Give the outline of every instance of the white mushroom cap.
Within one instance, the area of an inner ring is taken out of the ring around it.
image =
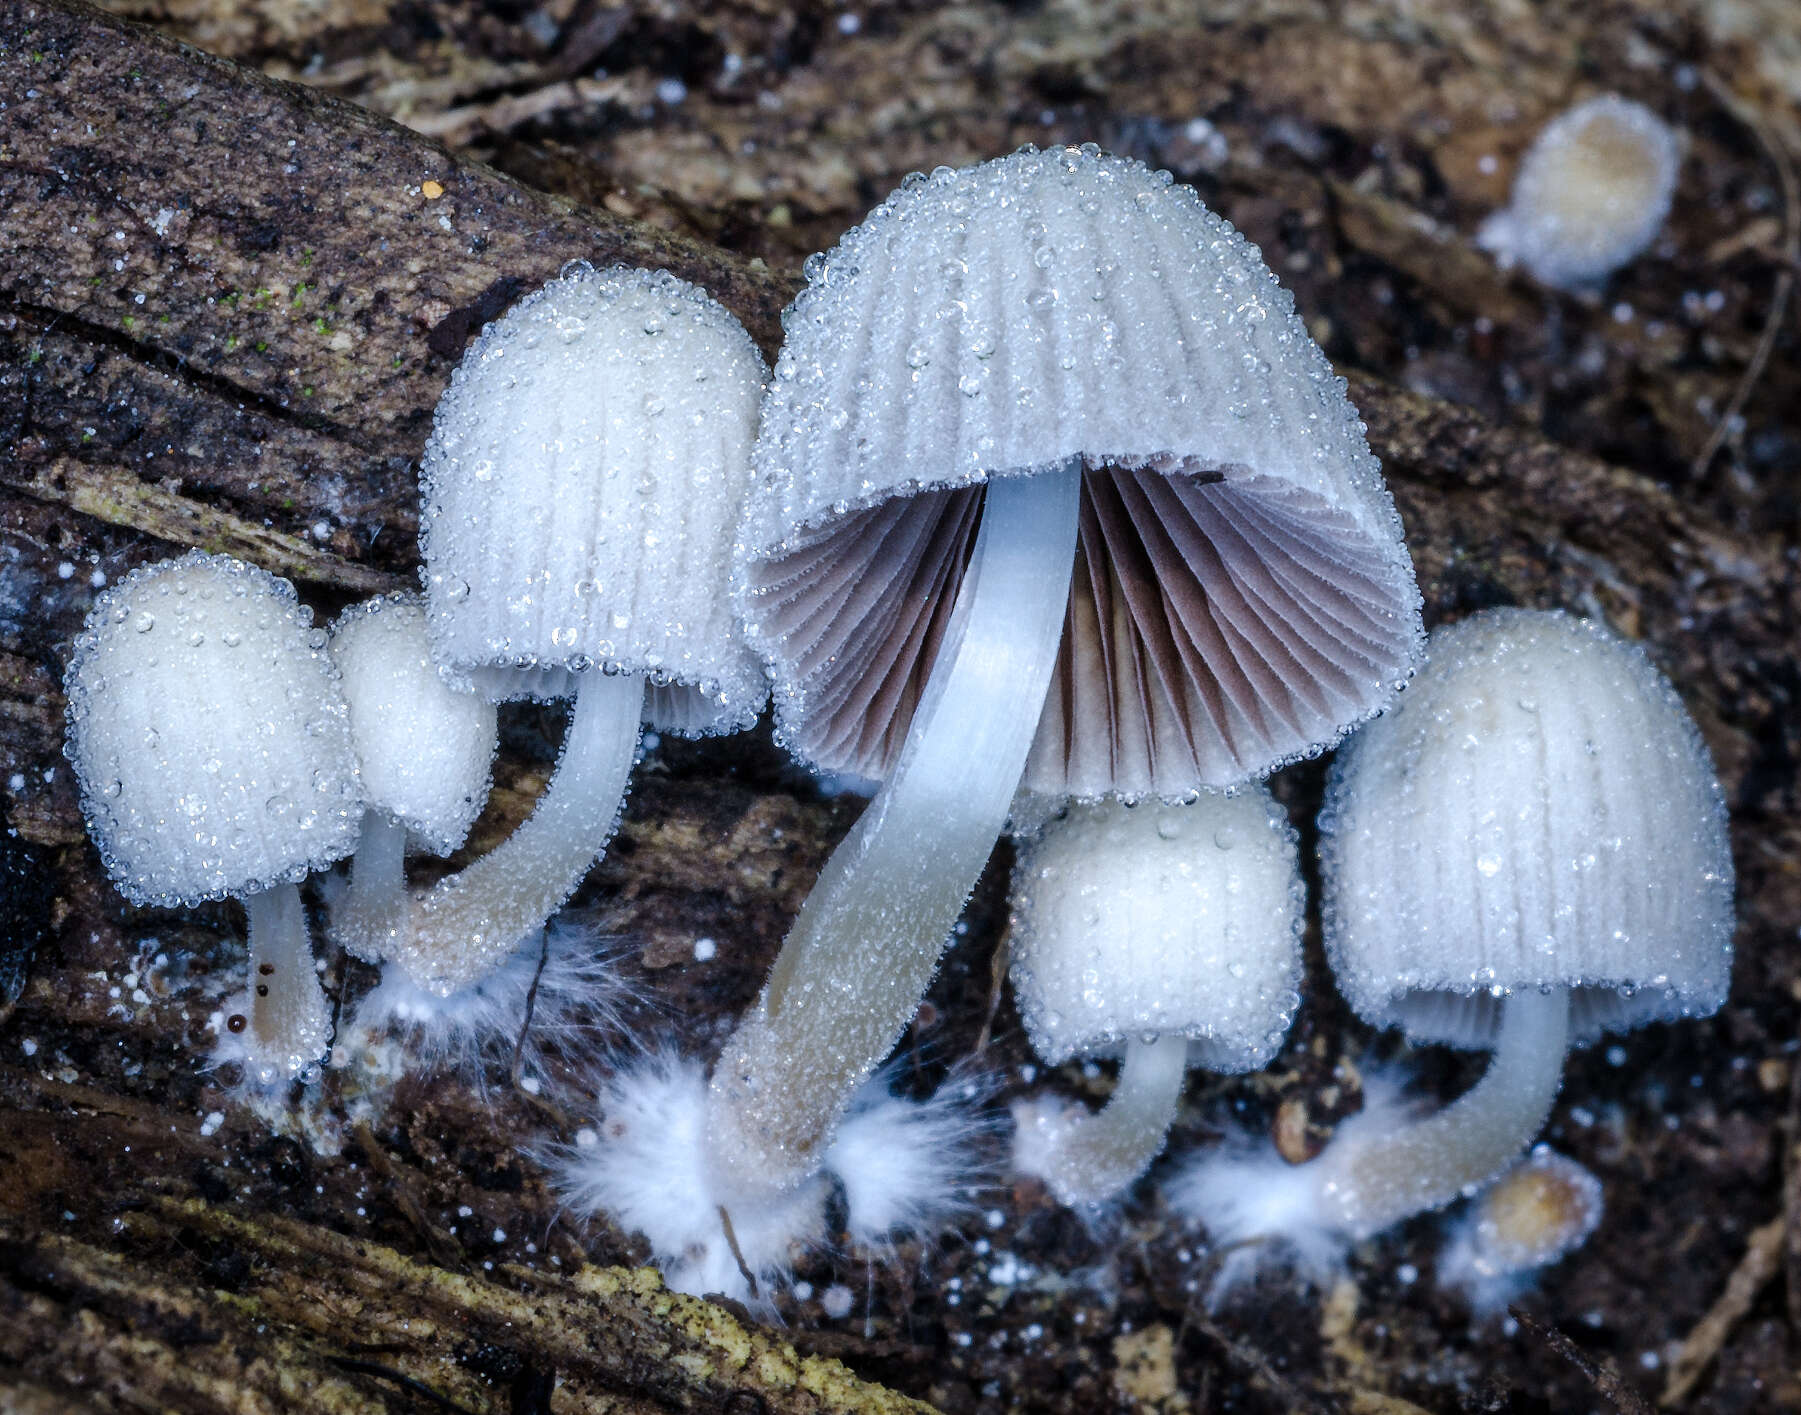
[[[96,600],[67,670],[69,756],[79,780],[88,828],[117,887],[133,903],[172,907],[294,883],[355,847],[363,809],[346,708],[324,638],[288,583],[240,561],[197,552],[136,571]]]
[[[979,521],[979,483],[1086,460],[1080,538],[1064,643],[1023,785],[1051,796],[1180,796],[1200,785],[1230,786],[1330,743],[1386,702],[1411,669],[1421,637],[1418,594],[1394,509],[1343,388],[1254,247],[1165,173],[1088,148],[1021,152],[969,169],[912,177],[831,252],[808,261],[808,286],[792,307],[756,450],[758,483],[746,523],[745,620],[774,668],[779,724],[789,747],[821,769],[881,777],[892,765],[943,637]]]
[[[1558,289],[1596,284],[1650,247],[1669,212],[1683,147],[1679,135],[1646,107],[1613,94],[1583,102],[1557,117],[1542,130],[1527,153],[1516,176],[1509,207],[1491,216],[1478,235],[1478,242],[1506,263],[1522,263],[1540,281]]]
[[[1427,665],[1397,705],[1350,741],[1334,766],[1321,819],[1325,943],[1341,990],[1358,1013],[1376,1025],[1403,1025],[1412,1037],[1479,1047],[1490,1045],[1501,1010],[1498,993],[1529,988],[1571,987],[1571,1034],[1577,1040],[1659,1019],[1712,1013],[1726,997],[1731,959],[1733,875],[1724,802],[1705,745],[1677,695],[1639,649],[1591,622],[1556,613],[1494,609],[1433,633]]]
[[[1237,1072],[1261,1067],[1277,1052],[1298,1002],[1304,898],[1294,829],[1266,789],[1258,786],[1229,796],[1207,792],[1191,804],[1079,804],[1020,847],[1015,873],[1011,940],[1013,981],[1020,1010],[1037,1053],[1052,1065],[1082,1053],[1118,1051],[1125,1042],[1178,1033],[1191,1039],[1191,1059],[1212,1070]]]
[[[463,841],[486,799],[497,734],[496,708],[476,695],[451,690],[430,656],[423,603],[417,594],[393,594],[349,607],[331,627],[330,650],[340,671],[367,807],[384,812],[434,855],[448,855]]]
[[[748,488],[749,452],[766,371],[756,347],[735,319],[701,290],[661,271],[576,268],[528,297],[486,329],[459,366],[439,406],[422,467],[422,537],[434,653],[491,699],[572,696],[572,675],[591,670],[645,674],[653,681],[646,714],[653,725],[676,731],[733,731],[753,721],[766,691],[763,673],[736,625],[729,594],[730,557]]]

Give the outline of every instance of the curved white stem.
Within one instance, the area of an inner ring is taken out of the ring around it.
[[[1048,1131],[1033,1146],[1032,1170],[1043,1178],[1061,1203],[1068,1205],[1099,1203],[1115,1197],[1141,1175],[1161,1151],[1181,1098],[1186,1070],[1187,1040],[1178,1035],[1127,1044],[1114,1091],[1099,1113],[1076,1107],[1060,1107],[1056,1114],[1040,1113],[1038,1123]]]
[[[947,937],[1002,829],[1036,729],[1061,636],[1075,551],[1081,462],[1075,459],[1053,473],[989,481],[978,539],[947,634],[894,769],[854,829],[833,854],[793,926],[758,1002],[725,1049],[710,1082],[707,1145],[714,1178],[729,1191],[771,1196],[813,1175],[852,1093],[889,1051],[919,1006]]]
[[[359,842],[352,863],[349,887],[330,910],[330,931],[333,939],[357,957],[377,963],[388,955],[394,937],[405,918],[405,861],[406,829],[383,811],[366,810]]]
[[[265,1083],[300,1074],[324,1055],[330,1036],[330,1007],[317,975],[304,907],[297,886],[289,882],[243,898],[248,924],[249,981],[247,1021],[243,1023],[242,1049],[259,1082]],[[234,1013],[227,1024],[236,1028],[242,1015]]]
[[[1443,1206],[1504,1170],[1527,1148],[1543,1126],[1559,1088],[1569,1029],[1568,991],[1558,989],[1548,993],[1521,989],[1507,999],[1494,1056],[1482,1080],[1455,1102],[1423,1120],[1394,1130],[1390,1117],[1366,1114],[1347,1122],[1317,1161],[1323,1212],[1330,1215],[1335,1226],[1356,1237],[1365,1237],[1413,1215]]]
[[[420,985],[445,996],[480,979],[542,926],[576,889],[613,832],[637,750],[645,685],[641,676],[583,673],[556,771],[531,816],[500,846],[408,902],[405,924],[387,952]]]

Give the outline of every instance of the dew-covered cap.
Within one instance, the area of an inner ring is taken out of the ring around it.
[[[979,483],[1085,459],[1079,542],[1065,638],[1024,780],[1029,790],[1057,796],[1182,795],[1201,785],[1232,785],[1333,741],[1388,700],[1419,651],[1419,598],[1397,516],[1345,391],[1255,248],[1167,174],[1087,148],[1023,151],[973,168],[912,177],[831,252],[808,261],[808,285],[785,316],[786,337],[759,431],[742,596],[751,635],[772,661],[780,726],[788,745],[819,768],[881,777],[893,762],[944,632],[980,519]]]
[[[1350,740],[1335,764],[1320,822],[1326,947],[1341,991],[1358,1013],[1377,1025],[1403,1025],[1413,1037],[1470,1046],[1491,1045],[1501,1011],[1495,990],[1572,987],[1571,1034],[1580,1041],[1655,1019],[1711,1014],[1726,997],[1731,959],[1733,875],[1724,802],[1706,747],[1677,695],[1638,648],[1589,621],[1557,613],[1494,609],[1433,633],[1426,665],[1397,706]]]
[[[1036,1052],[1053,1065],[1080,1053],[1117,1051],[1128,1040],[1178,1033],[1190,1037],[1192,1059],[1210,1069],[1235,1072],[1260,1068],[1276,1053],[1298,1003],[1304,890],[1298,870],[1296,836],[1283,810],[1261,786],[1228,796],[1207,792],[1191,804],[1078,804],[1020,846],[1014,877],[1011,952],[1015,995]]]
[[[448,855],[462,842],[486,800],[497,735],[496,707],[475,694],[453,691],[431,659],[422,600],[417,594],[392,594],[347,608],[330,629],[330,650],[339,669],[368,808],[384,812],[434,855]]]
[[[646,714],[655,726],[678,731],[732,731],[753,721],[766,691],[762,669],[742,638],[729,600],[730,559],[748,488],[750,447],[767,370],[739,322],[702,291],[662,271],[580,267],[545,285],[487,328],[465,357],[440,402],[422,466],[422,539],[431,636],[436,657],[491,698],[572,696],[574,674],[594,669],[645,674],[653,681]]]
[[[356,844],[363,808],[344,698],[321,631],[287,582],[234,559],[197,552],[139,569],[96,599],[65,674],[69,736],[65,750],[78,776],[89,831],[119,892],[136,904],[183,906],[296,881],[350,852]]]

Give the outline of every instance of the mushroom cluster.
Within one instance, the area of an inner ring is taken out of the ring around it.
[[[881,783],[807,898],[759,996],[712,1064],[665,1041],[624,1058],[570,1054],[589,1079],[568,1105],[594,1122],[539,1151],[572,1206],[642,1234],[673,1287],[755,1299],[834,1228],[865,1248],[945,1222],[966,1203],[984,1127],[967,1077],[922,1102],[894,1094],[884,1071],[997,840],[1014,835],[1011,977],[1024,1029],[1047,1067],[1117,1056],[1117,1078],[1098,1112],[1051,1091],[1014,1103],[1013,1169],[1084,1210],[1121,1201],[1153,1165],[1181,1115],[1189,1065],[1241,1073],[1270,1063],[1299,1004],[1306,896],[1296,827],[1262,778],[1341,742],[1319,825],[1326,953],[1343,995],[1371,1025],[1494,1053],[1486,1077],[1436,1115],[1372,1103],[1304,1165],[1231,1143],[1185,1159],[1166,1192],[1220,1247],[1335,1261],[1350,1242],[1490,1186],[1447,1258],[1477,1300],[1580,1243],[1599,1216],[1599,1183],[1554,1155],[1517,1163],[1552,1109],[1567,1047],[1643,1021],[1709,1013],[1723,1002],[1731,960],[1732,874],[1721,795],[1696,728],[1646,657],[1599,626],[1554,613],[1490,611],[1426,636],[1401,524],[1344,390],[1256,249],[1168,175],[1087,147],[1038,150],[911,179],[808,268],[773,376],[732,315],[667,272],[572,267],[485,330],[445,391],[422,468],[424,596],[391,596],[345,612],[326,639],[283,582],[200,553],[138,572],[100,599],[69,665],[70,743],[94,842],[128,900],[167,907],[237,893],[249,914],[251,981],[220,1046],[266,1082],[310,1075],[330,1039],[298,881],[355,851],[351,880],[331,892],[331,937],[385,969],[353,1025],[416,1028],[474,1065],[552,993],[604,1012],[612,969],[589,936],[553,921],[613,832],[644,727],[702,735],[750,726],[773,682],[777,736],[808,767]],[[513,836],[422,890],[407,885],[407,849],[457,850],[484,803],[501,702],[574,700],[554,778]]]

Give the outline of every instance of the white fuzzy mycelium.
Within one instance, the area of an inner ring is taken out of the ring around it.
[[[332,934],[346,947],[372,961],[379,958],[402,909],[405,851],[410,844],[435,855],[448,855],[462,843],[487,798],[490,769],[497,742],[496,708],[481,697],[452,689],[430,657],[423,604],[415,593],[381,596],[348,608],[332,625],[330,648],[341,675],[368,810],[352,871],[352,885],[332,909]]]
[[[1052,1065],[1082,1054],[1123,1055],[1119,1084],[1098,1116],[1048,1096],[1016,1105],[1015,1167],[1042,1176],[1065,1203],[1094,1202],[1111,1197],[1136,1178],[1157,1154],[1177,1108],[1186,1061],[1228,1073],[1252,1070],[1268,1063],[1280,1044],[1297,1005],[1304,898],[1293,827],[1266,789],[1257,786],[1229,796],[1206,792],[1191,804],[1079,804],[1020,845],[1014,877],[1011,953],[1014,992],[1035,1051]]]
[[[820,1170],[806,1184],[755,1197],[711,1170],[704,1142],[706,1074],[702,1064],[664,1052],[589,1083],[596,1114],[570,1144],[548,1148],[542,1157],[570,1209],[583,1215],[605,1213],[623,1228],[643,1235],[669,1287],[698,1295],[713,1293],[764,1304],[787,1282],[795,1254],[827,1242],[827,1205],[836,1180],[843,1196],[845,1237],[854,1245],[885,1257],[900,1235],[927,1233],[966,1209],[981,1172],[974,1151],[983,1131],[955,1077],[925,1102],[894,1096],[879,1076],[859,1090]]]
[[[1520,165],[1508,207],[1490,216],[1479,232],[1477,242],[1506,265],[1521,264],[1541,283],[1560,289],[1580,289],[1598,284],[1650,246],[1668,215],[1682,156],[1679,134],[1641,104],[1611,94],[1584,102],[1558,116],[1541,131]]]
[[[114,883],[131,902],[175,908],[229,895],[243,898],[250,925],[250,972],[245,994],[227,1005],[229,1053],[263,1083],[303,1073],[323,1054],[329,1031],[328,1009],[316,975],[297,880],[345,855],[355,844],[364,806],[345,704],[324,638],[288,583],[228,557],[192,553],[136,571],[97,599],[67,668],[68,755],[80,783],[89,832]]]

